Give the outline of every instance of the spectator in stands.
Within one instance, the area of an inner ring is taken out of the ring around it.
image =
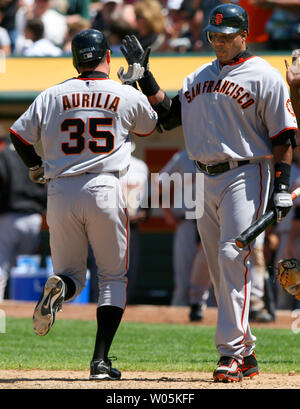
[[[144,49],[151,45],[152,52],[164,51],[165,47],[166,37],[164,32],[166,23],[166,21],[161,4],[158,0],[138,0],[134,5],[135,14],[136,18],[137,30],[137,37],[141,44]]]
[[[82,18],[79,18],[71,22],[68,22],[68,28],[63,47],[63,50],[64,54],[68,55],[72,55],[71,45],[72,39],[75,35],[81,31],[88,29],[91,27],[91,22],[87,20]]]
[[[275,50],[291,50],[295,48],[299,48],[300,34],[300,4],[299,0],[252,0],[252,3],[257,6],[270,8],[272,11],[271,17],[267,23],[265,29],[269,36],[268,49]]]
[[[168,16],[167,34],[169,35],[169,42],[170,50],[177,52],[197,52],[210,49],[205,34],[202,29],[208,24],[208,20],[211,10],[222,2],[221,0],[196,0],[192,1],[188,0],[170,0],[167,2]]]
[[[20,0],[0,0],[0,11],[2,14],[2,18],[1,26],[6,29],[9,35],[11,44],[11,50],[13,51],[14,49],[17,32],[15,24],[15,18],[18,6],[18,4]]]
[[[1,23],[3,18],[3,14],[0,8],[0,50],[3,51],[6,56],[10,55],[11,53],[11,41],[8,32],[5,28],[1,26]]]
[[[67,26],[76,24],[85,21],[86,24],[90,23],[91,19],[91,16],[93,12],[90,8],[91,0],[53,0],[53,6],[58,12],[66,17]]]
[[[119,19],[119,20],[112,22],[108,38],[111,50],[113,55],[123,55],[120,50],[120,47],[125,36],[128,35],[134,34],[134,32],[131,25],[127,22],[125,20]]]
[[[193,7],[189,2],[185,0],[181,7],[181,12],[182,20],[187,22],[187,28],[182,32],[177,40],[178,45],[174,50],[181,52],[199,52],[203,48],[204,44],[202,38],[204,15],[203,10],[199,7]],[[173,47],[175,43],[176,45],[176,41],[173,41]],[[185,40],[185,43],[182,41]]]
[[[42,215],[45,211],[46,207],[46,189],[45,185],[33,183],[29,178],[27,169],[9,141],[4,131],[0,129],[0,304],[4,298],[7,281],[11,267],[15,264],[16,256],[22,254],[33,254],[38,251],[42,221]]]
[[[49,56],[56,57],[62,55],[62,51],[60,47],[55,46],[52,42],[44,37],[44,25],[41,19],[36,18],[28,20],[26,24],[25,31],[25,38],[31,41],[31,44],[29,45],[23,50],[22,55],[26,56],[35,57]]]
[[[67,32],[67,26],[66,17],[58,12],[54,9],[52,0],[35,0],[31,7],[30,5],[21,7],[18,11],[16,17],[16,24],[18,31],[15,54],[20,54],[22,49],[26,46],[26,40],[24,34],[26,24],[27,20],[35,18],[41,19],[44,25],[44,37],[52,42],[58,47],[62,48]]]
[[[103,32],[109,36],[109,32],[111,24],[119,19],[122,13],[123,0],[101,0],[99,3],[99,9],[97,13],[92,22],[92,28],[96,29]]]
[[[90,12],[89,8],[91,0],[67,0],[67,11],[66,9],[67,22],[70,23],[77,20],[79,18],[85,19],[86,20],[90,20]]]
[[[186,22],[182,18],[181,11],[181,7],[183,0],[167,0],[166,5],[166,12],[167,10],[165,29],[164,29],[167,40],[166,46],[164,51],[175,51],[179,43],[178,38],[182,32],[187,26]],[[181,43],[182,45],[182,40]]]
[[[56,45],[60,47],[63,43],[66,35],[67,30],[66,17],[56,11],[53,7],[52,0],[35,0],[33,8],[33,17],[38,18],[42,20],[44,24],[45,34],[45,38],[51,41]]]

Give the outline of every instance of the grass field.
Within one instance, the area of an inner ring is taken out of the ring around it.
[[[214,343],[215,328],[206,326],[162,324],[121,323],[110,352],[110,356],[117,356],[118,360],[117,366],[119,370],[134,371],[211,371],[215,368],[218,357]],[[0,369],[33,369],[38,368],[50,370],[88,370],[94,347],[96,328],[96,323],[92,321],[66,320],[57,320],[49,334],[45,337],[39,337],[33,333],[31,319],[25,318],[7,318],[6,325],[6,332],[0,335]],[[252,331],[257,337],[257,346],[256,351],[262,371],[277,373],[300,372],[300,334],[295,334],[290,330],[257,328]]]

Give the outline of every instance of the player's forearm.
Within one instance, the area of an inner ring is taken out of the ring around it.
[[[292,162],[293,150],[291,145],[278,145],[273,147],[273,151],[274,163],[285,163],[291,165]]]
[[[166,94],[165,93],[162,89],[159,89],[159,90],[156,94],[151,96],[147,96],[148,99],[151,105],[153,106],[160,103],[164,100]]]

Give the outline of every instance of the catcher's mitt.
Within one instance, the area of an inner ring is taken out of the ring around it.
[[[278,262],[278,272],[277,276],[280,284],[287,292],[294,296],[295,299],[300,300],[300,261],[294,258],[289,259],[283,259]]]

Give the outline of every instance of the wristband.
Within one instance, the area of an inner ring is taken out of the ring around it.
[[[289,187],[290,173],[291,169],[291,165],[290,165],[286,163],[277,163],[276,162],[275,167],[274,192],[284,191],[288,191]]]
[[[143,78],[141,78],[138,82],[143,93],[147,96],[152,96],[156,94],[160,89],[160,88],[155,79],[150,71],[146,71],[144,74]]]

